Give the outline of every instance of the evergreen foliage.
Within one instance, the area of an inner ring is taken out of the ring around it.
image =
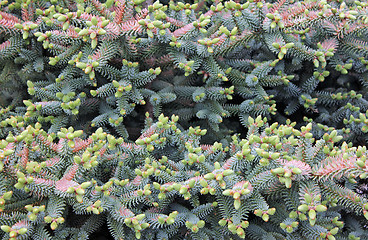
[[[185,237],[189,239],[237,239],[241,238],[256,239],[268,238],[299,239],[364,239],[368,233],[363,230],[368,218],[368,197],[356,192],[356,178],[367,178],[366,162],[368,152],[366,147],[353,147],[344,142],[340,147],[333,146],[343,138],[335,130],[318,140],[313,138],[311,123],[298,129],[289,121],[284,125],[268,124],[266,118],[248,118],[248,131],[246,140],[233,135],[229,147],[217,142],[211,145],[201,144],[201,138],[208,131],[198,128],[184,129],[176,123],[179,117],[173,115],[170,119],[161,115],[154,124],[150,118],[146,118],[146,128],[134,144],[106,133],[100,128],[87,138],[82,136],[84,131],[63,128],[57,134],[58,138],[56,142],[42,128],[41,124],[24,126],[23,119],[12,117],[2,122],[12,126],[14,134],[9,134],[1,143],[1,182],[2,198],[0,215],[4,239],[86,239],[106,221],[114,239],[177,239]]]
[[[339,239],[367,239],[368,199],[361,187],[367,177],[368,105],[368,1],[264,1],[208,1],[80,0],[71,1],[61,0],[0,0],[0,226],[2,239],[87,239],[105,223],[114,239]]]

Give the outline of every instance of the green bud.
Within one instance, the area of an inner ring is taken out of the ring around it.
[[[6,225],[2,225],[1,228],[4,232],[9,233],[11,231],[11,227]]]
[[[316,213],[314,209],[310,209],[308,213],[309,218],[313,220],[316,218]]]
[[[166,220],[166,223],[169,225],[173,224],[175,221],[175,219],[174,218],[169,216]]]
[[[28,229],[26,228],[22,228],[18,230],[18,232],[21,236],[22,235],[26,233]]]
[[[318,212],[322,212],[327,210],[327,207],[323,205],[317,205],[316,208],[317,213]]]
[[[78,195],[84,195],[85,194],[85,190],[81,188],[78,188],[75,190]]]
[[[220,219],[222,220],[219,220],[218,224],[221,226],[225,226],[227,222],[225,219]]]
[[[298,211],[304,212],[308,211],[309,207],[307,206],[309,205],[303,204],[298,207]]]
[[[205,224],[206,223],[202,220],[199,220],[197,223],[197,225],[199,228],[203,228]]]
[[[209,180],[213,180],[215,177],[216,176],[212,173],[209,173],[205,175],[204,178],[204,179]]]

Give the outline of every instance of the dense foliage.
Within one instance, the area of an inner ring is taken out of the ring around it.
[[[106,224],[113,239],[239,239],[367,239],[368,199],[366,192],[367,164],[368,96],[368,1],[350,1],[196,1],[192,2],[127,0],[42,0],[0,1],[0,222],[3,239],[87,239]]]

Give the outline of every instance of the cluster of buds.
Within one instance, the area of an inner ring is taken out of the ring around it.
[[[159,75],[161,72],[162,71],[160,67],[155,68],[157,69],[150,68],[148,71],[150,74],[155,75]]]
[[[13,228],[7,225],[2,225],[1,228],[3,231],[9,234],[9,240],[13,240],[22,239],[22,235],[27,234],[25,233],[29,230],[26,228]],[[18,238],[19,237],[21,238]]]
[[[33,82],[32,82],[28,80],[27,83],[27,85],[28,89],[27,89],[29,94],[32,95],[36,94],[35,93],[35,90]]]
[[[315,71],[314,73],[313,71],[313,76],[319,80],[320,82],[324,82],[325,78],[330,75],[330,72],[329,71],[325,71],[321,72]]]
[[[108,146],[107,145],[108,149],[115,149],[117,144],[119,144],[119,145],[123,143],[124,139],[120,137],[121,138],[116,139],[113,135],[108,134],[107,136]]]
[[[188,76],[193,73],[193,71],[192,66],[193,66],[195,62],[192,60],[190,61],[189,61],[186,63],[184,63],[180,62],[178,66],[185,71],[185,76]]]
[[[338,233],[339,229],[340,228],[336,227],[331,229],[326,233],[327,232],[322,232],[320,235],[321,238],[327,240],[335,240],[337,239],[333,236],[336,235]]]
[[[102,128],[98,128],[95,133],[92,134],[92,140],[97,141],[99,142],[97,143],[101,143],[96,146],[95,144],[92,150],[95,151],[96,151],[100,150],[103,146],[104,141],[102,140],[105,140],[107,136],[107,133],[103,131],[103,129]]]
[[[109,123],[113,126],[118,126],[122,123],[124,119],[123,117],[116,114],[113,114],[113,116],[109,117],[108,122],[109,120]],[[122,109],[123,111],[124,113],[124,109]]]
[[[83,70],[85,74],[89,74],[90,79],[93,80],[95,76],[95,72],[94,68],[97,68],[99,65],[99,63],[95,61],[91,63],[79,62],[80,61],[76,62],[76,67],[77,67]]]
[[[278,152],[269,152],[262,148],[262,146],[261,144],[261,148],[255,148],[255,150],[257,153],[261,158],[259,162],[262,166],[266,166],[269,165],[270,161],[275,160],[276,160],[280,157],[280,153]],[[263,145],[265,149],[267,147],[267,143]]]
[[[54,230],[59,226],[57,225],[59,225],[65,222],[65,219],[62,217],[54,218],[50,216],[46,216],[45,218],[44,216],[44,221],[47,223],[51,223],[50,226],[51,229]]]
[[[205,195],[209,193],[209,194],[214,195],[216,193],[216,189],[211,187],[205,179],[201,179],[200,181],[200,185],[203,187],[200,192],[203,195]]]
[[[339,228],[343,228],[344,226],[344,222],[342,221],[337,220],[340,218],[337,216],[330,221]]]
[[[41,33],[43,32],[37,32],[33,35],[37,37],[37,41],[43,43],[43,48],[45,49],[49,48],[51,49],[55,46],[51,43],[50,43],[49,39],[51,36],[51,32]],[[58,62],[51,61],[51,58],[50,60],[50,65],[54,65]]]
[[[278,26],[281,29],[283,29],[285,26],[282,20],[282,18],[280,14],[279,14],[277,10],[273,13],[268,13],[267,12],[266,17],[272,21],[270,25],[271,30],[272,29],[274,29]]]
[[[37,217],[37,216],[40,212],[44,212],[45,210],[45,205],[39,206],[26,205],[25,208],[29,213],[28,214],[28,218],[32,221],[36,221]]]
[[[3,194],[0,198],[0,213],[4,210],[5,206],[5,202],[6,200],[10,200],[12,196],[13,192],[14,191],[10,191],[3,193]]]
[[[345,95],[346,95],[351,99],[360,99],[362,98],[362,94],[357,94],[356,91],[352,90],[350,92],[342,94]]]
[[[97,160],[99,155],[98,151],[94,152],[93,156],[92,153],[87,150],[82,155],[82,157],[78,156],[76,156],[75,155],[74,160],[77,164],[84,165],[82,166],[86,169],[89,169],[98,165],[98,161]]]
[[[73,16],[73,13],[70,12],[66,14],[57,13],[53,15],[53,18],[57,19],[58,21],[63,23],[63,26],[62,27],[65,32],[69,27],[70,25],[70,21]]]
[[[31,31],[37,28],[38,26],[38,25],[32,22],[24,22],[23,25],[19,23],[14,24],[14,27],[18,29],[23,31],[23,39],[25,40],[29,37],[30,31]]]
[[[46,163],[44,162],[38,163],[40,162],[31,161],[29,162],[27,162],[26,167],[26,171],[31,174],[32,173],[39,173],[43,167],[44,168],[46,165]]]
[[[149,20],[149,17],[146,17],[148,18],[144,20],[142,19],[138,21],[139,24],[146,27],[146,29],[147,35],[151,38],[155,37],[154,36],[154,33],[157,33],[158,30],[159,35],[163,36],[164,35],[167,33],[167,30],[170,26],[170,22],[164,23],[160,20],[156,20],[152,21]],[[160,16],[159,18],[161,19],[162,17]],[[164,14],[164,12],[161,13]],[[165,17],[166,19],[166,16]]]
[[[358,112],[360,109],[360,107],[354,105],[349,102],[344,106],[344,109],[348,109],[352,111],[353,112]]]
[[[255,119],[251,117],[248,117],[248,121],[249,125],[255,125],[253,126],[260,128],[258,127],[262,127],[267,121],[267,118],[262,118],[262,116],[259,116]]]
[[[279,43],[275,42],[273,43],[272,44],[272,45],[275,49],[279,51],[278,55],[278,59],[280,60],[283,59],[283,58],[286,54],[288,49],[292,48],[296,44],[292,43],[286,43],[285,45],[281,46]]]
[[[97,192],[101,192],[105,195],[103,196],[109,196],[110,194],[111,189],[114,183],[115,182],[111,180],[105,183],[105,184],[101,186],[97,186],[96,184],[95,189],[95,191]]]
[[[152,191],[150,190],[151,188],[151,184],[146,184],[143,189],[140,189],[136,190],[137,195],[140,196],[147,196],[151,195]]]
[[[25,140],[28,143],[32,142],[33,138],[32,134],[33,134],[35,129],[30,126],[28,126],[26,130],[22,131],[22,133],[16,136],[13,135],[11,131],[10,130],[6,138],[1,140],[0,143],[0,149],[3,149],[0,153],[0,160],[1,160],[13,153],[14,151],[10,149],[5,149],[8,145],[9,143],[18,142]],[[13,122],[11,119],[6,119],[8,120],[1,121],[0,124],[1,127],[5,127],[5,126],[9,125],[13,127],[22,127],[24,126],[24,122],[18,122],[15,118]],[[0,171],[2,171],[2,169],[3,165],[1,165]],[[36,123],[36,125],[41,125],[38,123]]]
[[[166,159],[165,163],[167,161],[167,157],[163,156],[160,160],[159,162],[155,161],[152,161],[148,158],[145,159],[145,162],[144,169],[140,170],[141,169],[136,169],[135,171],[137,175],[146,178],[154,174],[156,175],[154,176],[160,176],[162,170],[169,174],[173,176],[176,174],[176,171],[173,171],[168,168],[164,165],[161,165],[165,162],[161,159]]]
[[[25,124],[24,125],[24,121],[23,123],[24,117],[22,116],[11,116],[1,121],[0,122],[0,127],[12,126],[14,128],[23,128]],[[0,115],[1,113],[4,117],[5,115],[5,114],[9,113],[10,108],[8,107],[9,108],[4,108],[0,109]]]
[[[359,113],[359,118],[356,118],[352,115],[350,115],[350,119],[344,119],[344,124],[349,124],[353,123],[353,122],[357,124],[361,124],[362,125],[361,129],[364,133],[368,132],[368,117],[367,119],[368,114],[368,110],[367,109],[366,113]]]
[[[225,226],[226,224],[228,225],[228,229],[234,234],[236,234],[241,238],[245,238],[245,233],[244,229],[245,229],[249,226],[249,222],[247,221],[243,221],[240,223],[236,225],[233,223],[232,218],[228,219],[224,219],[224,218],[220,220],[218,222],[220,226]]]
[[[196,153],[189,153],[188,155],[188,159],[190,160],[182,160],[182,163],[190,165],[190,166],[194,164],[195,163],[204,163],[205,161],[205,156],[202,154],[198,156]]]
[[[172,190],[173,189],[172,185],[167,185],[167,183],[165,187],[165,185],[160,185],[159,183],[155,182],[153,182],[153,185],[155,189],[160,191],[159,195],[158,193],[158,198],[159,200],[163,200],[166,199],[166,192],[168,192]]]
[[[366,163],[367,157],[367,153],[366,155],[367,150],[366,146],[358,146],[358,149],[356,151],[356,158],[357,156],[356,165],[360,168],[364,171],[364,172],[359,175],[360,178],[363,179],[367,178],[368,174],[366,169],[367,167]]]
[[[3,160],[6,157],[10,155],[14,152],[14,150],[6,149],[5,149],[8,144],[8,143],[16,141],[16,137],[15,139],[11,132],[10,131],[7,137],[8,140],[4,140],[4,138],[0,143],[0,160]],[[2,161],[0,163],[0,172],[3,171],[4,167],[4,162]]]
[[[364,57],[360,57],[358,58],[363,65],[365,65],[365,69],[368,70],[368,59],[367,61]],[[368,17],[366,17],[367,21],[368,23]]]
[[[212,46],[213,45],[217,44],[220,40],[220,38],[209,39],[207,38],[205,39],[199,39],[197,42],[202,45],[207,47],[207,50],[209,53],[213,53],[214,50]]]
[[[171,47],[175,47],[180,48],[182,45],[180,40],[179,40],[174,36],[172,36],[172,38],[170,42],[169,43],[169,44]]]
[[[348,95],[347,94],[343,94],[340,92],[336,94],[331,94],[331,98],[335,100],[344,100],[348,98]]]
[[[75,96],[75,92],[69,92],[66,94],[65,94],[61,92],[57,92],[56,95],[56,97],[62,101],[61,105],[62,109],[67,110],[71,110],[72,114],[77,115],[79,112],[78,108],[81,104],[81,99],[79,98],[73,101],[71,99]]]
[[[229,169],[224,170],[217,161],[214,164],[215,170],[203,176],[205,177],[202,177],[206,180],[214,180],[214,179],[218,182],[221,187],[221,188],[225,189],[226,185],[225,180],[224,182],[224,177],[228,176],[233,174],[234,172],[233,170]]]
[[[97,200],[97,201],[90,206],[89,206],[86,208],[87,212],[91,212],[92,211],[93,213],[98,215],[98,214],[102,213],[104,209],[103,208],[101,205],[102,201],[101,203],[101,200]]]
[[[221,3],[223,2],[219,2],[215,7],[215,5],[211,5],[210,9],[212,10],[210,11],[216,12],[220,12],[225,8],[223,4]]]
[[[142,11],[141,7],[142,3],[146,2],[144,1],[146,0],[133,0],[135,11],[139,13]],[[114,0],[107,0],[105,3],[106,5],[109,4],[108,6],[111,6],[113,4]],[[118,3],[117,1],[116,4]]]
[[[171,213],[170,212],[169,216],[168,216],[165,218],[161,216],[159,216],[157,220],[158,220],[159,223],[163,225],[164,224],[170,225],[174,223],[176,216],[180,213],[177,211],[175,211]]]
[[[194,187],[196,182],[196,180],[195,179],[191,179],[186,182],[182,184],[178,183],[175,183],[167,187],[167,191],[171,191],[175,190],[179,192],[179,194],[183,195],[183,197],[185,200],[189,200],[191,196],[190,191],[190,189]]]
[[[299,98],[299,102],[306,108],[310,108],[314,106],[318,99],[319,98],[313,98],[308,94],[302,94]]]
[[[233,11],[238,11],[235,14],[235,16],[241,16],[239,15],[237,14],[241,14],[240,11],[245,9],[249,7],[249,2],[243,4],[237,3],[239,2],[235,2],[231,0],[226,2],[225,3],[224,7],[228,10]]]
[[[139,168],[135,169],[135,172],[137,176],[141,176],[145,178],[147,178],[152,175],[159,176],[161,175],[163,171],[168,174],[172,176],[175,176],[177,173],[177,171],[172,170],[164,165],[163,164],[167,162],[167,158],[168,157],[164,156],[158,162],[156,161],[152,161],[148,158],[145,159],[145,163],[144,168],[140,169]]]
[[[68,140],[68,146],[73,149],[75,146],[75,142],[73,140],[74,138],[78,138],[83,134],[83,130],[80,130],[74,131],[74,128],[72,127],[67,128],[69,129],[63,128],[61,128],[57,135],[60,139],[63,138]]]
[[[299,222],[295,221],[294,222],[291,218],[287,218],[287,219],[280,223],[280,227],[287,232],[290,233],[294,232],[297,228],[299,224]]]
[[[86,189],[91,186],[92,183],[90,182],[85,182],[80,185],[81,186],[75,187],[69,187],[66,192],[70,194],[76,193],[76,200],[80,203],[84,202],[83,201],[83,196],[85,193],[85,189]]]
[[[102,155],[103,155],[106,150],[104,146],[106,142],[105,140],[107,135],[105,131],[104,133],[101,127],[95,131],[96,132],[92,134],[92,140],[96,141],[96,144],[93,145],[93,147],[87,148],[84,153],[83,151],[82,157],[78,156],[79,155],[74,156],[74,160],[77,164],[81,164],[84,168],[89,169],[98,165],[98,158]],[[78,136],[82,132],[78,132],[82,130],[75,131],[77,132],[72,133],[72,137],[71,135],[70,138]],[[74,141],[70,141],[70,145],[68,141],[68,145],[72,148],[75,148],[75,143]],[[116,140],[115,144],[122,141],[123,140]]]
[[[32,176],[26,177],[25,174],[19,171],[16,173],[18,180],[18,181],[14,186],[15,188],[20,189],[25,188],[23,189],[27,192],[31,190],[25,185],[32,183],[34,180],[34,178]]]
[[[270,208],[267,210],[256,209],[254,212],[255,215],[259,217],[263,217],[261,218],[266,222],[268,222],[270,214],[271,215],[275,215],[273,214],[277,211],[276,210],[275,208]]]
[[[116,94],[115,92],[115,97],[119,98],[123,96],[123,92],[125,91],[127,92],[131,91],[132,87],[131,83],[126,86],[122,86],[121,83],[122,82],[118,82],[115,80],[112,81],[113,85],[117,90]],[[140,65],[136,62],[130,62],[125,59],[121,62],[123,62],[123,65],[129,68],[136,68]],[[99,94],[97,93],[99,92],[95,91],[95,95]],[[91,93],[92,95],[92,92]]]
[[[291,168],[293,169],[280,167],[271,170],[271,173],[277,176],[278,177],[280,182],[286,184],[284,185],[288,188],[291,188],[292,183],[292,179],[294,175],[301,174],[302,172],[303,171],[299,168],[297,167]]]
[[[182,160],[182,163],[185,164],[192,165],[195,163],[204,163],[205,159],[205,157],[203,154],[199,155],[200,154],[202,150],[201,147],[193,147],[191,143],[186,141],[185,146],[188,151],[188,152],[187,156],[189,160],[186,159]]]
[[[232,95],[234,92],[234,86],[230,86],[232,87],[226,88],[223,90],[218,91],[221,93],[219,94],[225,95],[228,100],[232,100],[233,99]]]
[[[201,33],[206,34],[207,32],[208,31],[204,28],[211,22],[211,16],[206,16],[202,14],[199,18],[198,21],[194,21],[193,24],[194,27],[198,29]]]
[[[323,136],[323,140],[328,144],[330,148],[332,148],[334,143],[336,143],[343,139],[343,136],[337,135],[339,133],[335,130],[332,130],[330,134],[326,133]]]
[[[140,214],[133,217],[126,218],[124,219],[124,223],[135,231],[135,235],[137,239],[140,239],[141,237],[141,231],[149,227],[150,224],[142,221],[145,217],[145,214]]]
[[[151,152],[155,149],[154,148],[153,144],[150,143],[157,141],[155,140],[158,140],[159,134],[155,133],[156,134],[152,134],[150,137],[140,138],[138,139],[134,142],[138,145],[145,145],[147,150]]]
[[[335,70],[339,71],[340,72],[342,73],[340,74],[348,74],[348,69],[349,71],[352,67],[352,63],[346,63],[348,64],[340,65],[342,64],[337,64],[335,68]]]
[[[123,179],[119,181],[118,179],[114,179],[114,183],[115,185],[124,187],[125,186],[129,183],[129,179]]]
[[[149,5],[148,7],[148,11],[151,12],[153,12],[159,10],[165,11],[167,10],[167,6],[165,4],[165,6],[158,1],[156,1],[153,5]],[[135,0],[138,1],[143,1],[141,0]]]
[[[159,119],[158,117],[157,127],[163,129],[167,129],[171,128],[173,131],[178,130],[176,126],[176,123],[179,119],[179,117],[175,115],[172,115],[171,120],[169,123],[169,118],[164,116],[163,114],[160,114]]]
[[[170,1],[169,6],[170,9],[175,11],[180,12],[182,10],[184,10],[186,15],[190,15],[192,11],[190,10],[194,10],[198,7],[198,3],[192,4],[187,3],[185,4],[181,2],[177,2],[177,5],[174,4],[174,1]]]
[[[291,33],[299,35],[302,40],[305,40],[306,38],[306,33],[310,32],[310,28],[307,28],[299,30],[295,29],[289,30],[285,30],[285,33]]]
[[[86,74],[88,74],[91,81],[95,78],[95,67],[96,69],[99,65],[99,62],[95,61],[93,61],[91,56],[88,56],[88,60],[89,59],[87,63],[85,62],[80,62],[81,57],[82,59],[83,53],[81,52],[79,52],[76,58],[68,61],[68,64],[73,65],[75,64],[77,68],[80,68]],[[93,85],[96,86],[98,85],[94,83]]]
[[[242,150],[237,152],[235,155],[235,157],[239,160],[245,159],[249,161],[252,161],[255,157],[255,156],[251,154],[251,149],[249,145],[249,142],[248,142],[243,145],[242,146]]]
[[[46,24],[47,26],[51,26],[53,23],[55,13],[66,14],[69,12],[69,9],[61,7],[62,6],[56,5],[52,5],[45,9],[36,8],[36,14],[42,16],[43,16],[42,19]],[[57,4],[57,0],[50,0],[51,4]],[[82,13],[80,10],[78,11],[77,12],[77,16],[80,17]]]
[[[355,16],[358,15],[358,12],[354,10],[349,10],[344,12],[343,10],[347,9],[348,7],[345,2],[342,2],[339,8],[340,11],[337,11],[339,10],[335,8],[331,9],[333,13],[338,13],[338,17],[342,20],[345,19],[350,20],[354,20],[358,17]]]
[[[309,221],[311,226],[314,226],[316,222],[316,218],[317,212],[323,212],[327,210],[327,208],[326,206],[322,204],[317,204],[319,203],[321,199],[321,195],[317,195],[312,197],[309,193],[305,193],[304,196],[304,198],[305,204],[298,206],[298,211],[304,213],[308,212]],[[305,220],[306,220],[304,216],[301,218],[301,216],[298,217],[302,220],[302,218]]]
[[[197,103],[203,102],[207,97],[206,92],[205,94],[205,89],[203,88],[199,88],[193,92],[192,97],[193,101]]]
[[[86,40],[91,39],[91,46],[93,49],[96,48],[97,44],[97,36],[106,34],[106,30],[102,29],[105,27],[109,24],[109,20],[107,20],[103,17],[99,18],[97,18],[93,16],[90,21],[86,21],[86,26],[87,24],[88,28],[81,29],[79,28],[75,28],[75,30],[79,35],[83,37],[83,41],[88,41]]]
[[[235,209],[239,209],[241,205],[241,197],[249,194],[252,192],[253,188],[248,181],[241,181],[234,185],[232,189],[228,189],[224,191],[223,190],[223,195],[228,196],[232,196],[234,199],[234,205]]]
[[[204,227],[205,225],[205,221],[201,220],[199,220],[195,223],[188,221],[187,220],[185,224],[187,228],[191,229],[191,231],[195,233],[199,231],[199,229]]]
[[[216,75],[215,76],[225,82],[229,81],[229,80],[226,75],[222,73],[219,73]]]
[[[313,63],[315,67],[315,68],[319,68],[321,62],[321,67],[324,68],[325,68],[327,64],[326,57],[332,57],[334,55],[333,51],[335,50],[331,48],[332,49],[328,49],[327,51],[323,49],[320,51],[315,51],[314,56]],[[319,48],[322,48],[322,45],[319,43],[317,44]]]
[[[175,190],[180,191],[181,185],[176,186],[174,183],[168,183],[161,185],[159,183],[155,182],[153,184],[154,188],[160,191],[160,192],[157,197],[158,197],[158,199],[162,200],[166,199],[166,193]]]

